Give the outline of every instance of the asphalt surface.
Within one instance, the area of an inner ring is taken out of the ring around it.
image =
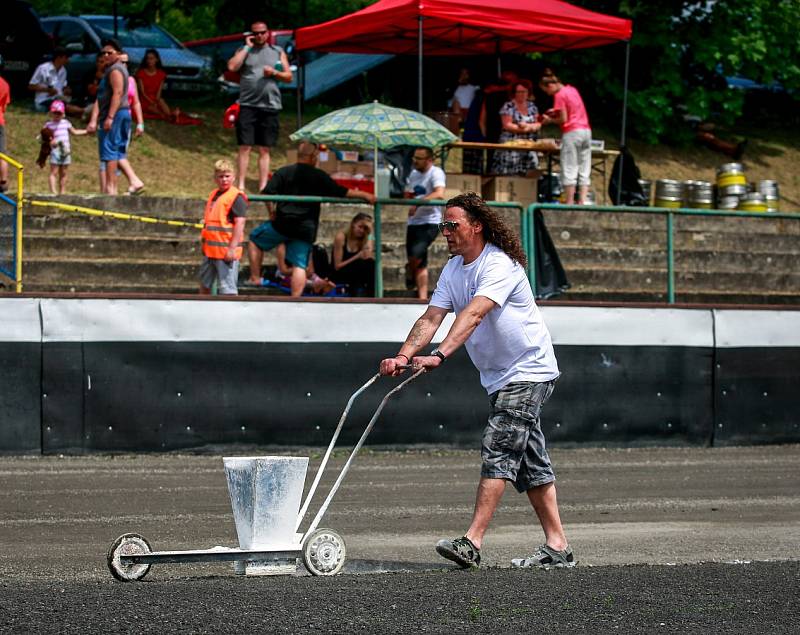
[[[106,566],[106,549],[119,534],[137,531],[157,550],[192,549],[238,545],[220,455],[139,455],[71,457],[0,457],[0,632],[344,632],[499,632],[528,628],[543,632],[630,632],[797,633],[800,624],[800,446],[765,446],[748,448],[574,449],[553,449],[563,521],[580,565],[574,569],[547,572],[510,570],[509,559],[529,553],[542,539],[526,499],[509,489],[484,544],[481,571],[459,571],[432,550],[437,539],[461,535],[469,522],[480,460],[476,452],[421,450],[361,453],[322,523],[345,536],[349,557],[343,575],[327,578],[309,576],[300,565],[296,575],[264,578],[234,576],[230,564],[155,564],[144,580],[126,584],[113,580]],[[323,482],[323,492],[346,457],[337,454]],[[312,469],[318,462],[318,451],[298,450],[291,453],[312,455]],[[224,455],[253,454],[226,450]]]

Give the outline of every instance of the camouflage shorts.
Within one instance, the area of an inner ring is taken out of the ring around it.
[[[539,417],[541,409],[554,390],[555,380],[545,382],[515,382],[490,395],[492,411],[483,435],[481,452],[482,460],[481,477],[508,479],[520,493],[553,481],[555,477],[546,448]]]

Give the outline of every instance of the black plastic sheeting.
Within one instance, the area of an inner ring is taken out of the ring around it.
[[[41,369],[41,344],[34,342],[1,342],[0,347],[0,452],[13,452],[18,453],[37,452],[41,451],[41,397],[40,393]]]
[[[46,343],[43,452],[168,450],[230,443],[296,445],[327,445],[349,396],[377,371],[378,361],[396,348],[396,343],[290,343],[106,343]],[[567,369],[542,415],[544,429],[552,442],[612,444],[708,444],[712,433],[712,350],[703,348],[563,346],[556,348],[562,369]],[[466,353],[461,350],[440,369],[417,379],[388,403],[370,437],[370,444],[457,444],[477,447],[489,411],[488,398]],[[341,438],[342,444],[355,443],[384,395],[400,380],[382,377],[355,403]]]
[[[713,440],[715,445],[733,445],[763,443],[795,443],[800,441],[800,348],[771,347],[767,348],[717,348],[715,371],[716,376],[714,396],[716,420]]]

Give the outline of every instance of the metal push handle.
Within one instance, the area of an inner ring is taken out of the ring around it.
[[[301,544],[316,529],[349,469],[355,457],[367,438],[379,416],[382,410],[390,398],[412,381],[425,372],[425,368],[421,368],[410,377],[396,386],[385,395],[367,426],[364,432],[354,448],[324,502],[303,537]],[[375,380],[377,376],[372,378],[369,383]],[[405,366],[402,368],[407,368],[410,366]]]
[[[370,386],[381,376],[378,372],[356,391],[351,396],[341,416],[332,438],[309,491],[297,518],[295,531],[297,531],[306,513],[317,488],[336,442],[351,408],[356,398]]]

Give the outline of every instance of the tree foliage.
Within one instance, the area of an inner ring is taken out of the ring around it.
[[[159,24],[182,41],[225,35],[246,29],[254,19],[266,20],[272,29],[292,29],[329,20],[360,9],[372,3],[371,0],[338,0],[334,2],[326,0],[117,0],[119,15],[137,15]],[[41,15],[80,14],[112,14],[115,0],[32,0],[32,5]]]
[[[744,96],[741,90],[728,87],[724,77],[739,75],[766,85],[777,81],[796,98],[800,98],[800,2],[796,0],[712,0],[701,2],[666,0],[656,3],[646,0],[607,0],[603,2],[578,0],[585,8],[633,19],[633,29],[630,53],[629,128],[640,137],[653,142],[678,136],[687,129],[683,119],[686,115],[730,125],[742,115]],[[561,60],[568,70],[572,80],[593,93],[597,101],[618,112],[621,106],[624,58],[620,45],[560,55]]]

